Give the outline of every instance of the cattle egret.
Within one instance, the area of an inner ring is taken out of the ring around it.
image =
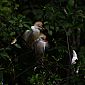
[[[15,44],[17,40],[16,37],[11,43],[11,44]]]
[[[76,64],[76,60],[78,60],[77,53],[76,54],[75,50],[73,50],[73,56],[71,64]]]

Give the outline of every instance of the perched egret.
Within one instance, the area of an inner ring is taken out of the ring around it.
[[[73,57],[71,63],[72,64],[76,64],[76,60],[78,60],[77,53],[76,54],[75,50],[73,50]]]

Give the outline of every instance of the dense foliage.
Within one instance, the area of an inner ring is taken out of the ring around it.
[[[84,85],[85,83],[85,43],[85,28],[84,30],[85,24],[85,11],[84,0],[36,0],[0,0],[0,82],[5,84],[0,84],[3,85],[51,85]],[[15,47],[10,45],[11,41],[16,37],[22,34],[25,30],[30,29],[30,27],[36,20],[40,20],[44,21],[44,26],[48,29],[49,37],[50,48],[49,49],[46,53],[46,55],[44,59],[44,64],[43,66],[38,64],[36,64],[36,62],[33,58],[33,53],[29,51],[31,50],[25,47],[24,48],[17,46]],[[76,65],[72,65],[68,62],[71,60],[69,60],[72,55],[72,51],[73,49],[77,52],[78,56],[78,61]],[[75,68],[79,68],[79,74],[75,73],[74,69],[77,69]]]

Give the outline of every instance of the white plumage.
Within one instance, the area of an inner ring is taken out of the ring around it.
[[[16,37],[11,43],[11,44],[15,44],[17,40]]]
[[[38,28],[40,27],[35,26],[31,26],[31,29],[35,32],[39,32],[40,34],[40,30]]]
[[[47,41],[46,43],[45,41],[41,39],[40,42],[40,44],[42,45],[44,52],[47,45]]]
[[[28,39],[30,32],[30,30],[26,30],[23,35],[23,37],[25,41]]]
[[[73,56],[71,64],[76,64],[76,60],[78,60],[77,53],[76,54],[75,50],[73,50]]]

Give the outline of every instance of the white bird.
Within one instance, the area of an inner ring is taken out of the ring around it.
[[[11,43],[11,44],[15,44],[17,41],[16,37]]]
[[[71,64],[76,64],[76,60],[78,60],[77,53],[76,54],[75,50],[73,50],[73,56]]]

